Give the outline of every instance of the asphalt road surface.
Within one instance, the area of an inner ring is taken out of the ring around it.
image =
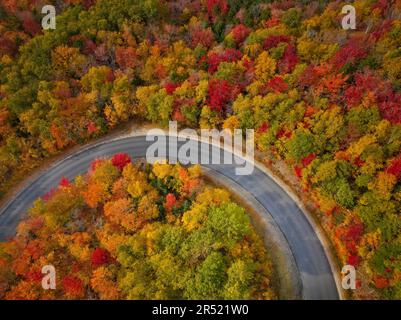
[[[327,257],[320,241],[304,214],[286,192],[262,171],[255,167],[252,175],[242,176],[237,176],[234,171],[237,166],[235,162],[231,165],[213,164],[203,165],[222,174],[228,178],[233,180],[256,198],[260,203],[271,215],[285,237],[292,252],[297,266],[302,287],[302,299],[318,299],[326,300],[339,299],[335,281]],[[72,180],[74,177],[87,171],[92,160],[99,157],[108,157],[120,152],[128,153],[132,158],[144,157],[147,149],[152,142],[146,141],[144,136],[138,136],[104,142],[82,150],[58,162],[51,166],[31,182],[26,188],[22,190],[7,204],[0,211],[0,240],[4,240],[15,234],[15,229],[21,219],[32,204],[33,200],[45,194],[53,187],[57,186],[63,176]],[[211,145],[214,151],[218,150],[222,155],[226,152]]]

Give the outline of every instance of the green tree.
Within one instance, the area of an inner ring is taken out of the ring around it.
[[[222,295],[222,289],[227,278],[226,273],[227,264],[224,256],[219,252],[212,252],[198,268],[196,269],[194,277],[189,280],[184,292],[184,296],[188,299],[220,299]]]
[[[286,142],[286,147],[288,151],[287,158],[291,160],[294,160],[298,162],[303,158],[312,153],[316,152],[315,139],[314,135],[308,131],[299,129],[300,130],[296,130],[292,138]]]

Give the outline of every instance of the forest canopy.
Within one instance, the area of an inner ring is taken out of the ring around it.
[[[358,268],[361,281],[353,295],[360,298],[370,297],[401,298],[401,0],[316,1],[210,0],[181,1],[88,0],[47,1],[57,8],[57,26],[55,30],[42,31],[39,1],[0,0],[0,191],[4,192],[47,158],[73,146],[103,135],[129,121],[148,121],[163,126],[170,120],[177,120],[181,126],[199,128],[255,128],[257,148],[273,162],[282,161],[292,171],[302,191],[312,200],[321,223],[332,241],[341,264],[351,264]],[[342,6],[352,3],[356,12],[356,30],[344,30],[341,26]],[[94,197],[89,203],[97,204]]]

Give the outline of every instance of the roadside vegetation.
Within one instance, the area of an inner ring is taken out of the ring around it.
[[[58,187],[36,201],[27,218],[20,223],[15,237],[6,242],[0,243],[0,299],[272,299],[276,297],[272,284],[272,264],[261,239],[256,233],[244,208],[233,202],[228,191],[208,185],[203,179],[199,165],[184,169],[181,165],[133,163],[126,154],[117,154],[112,159],[95,159],[86,175],[76,177],[72,183],[63,177]],[[56,272],[56,290],[42,290],[42,267],[46,265],[54,265]]]

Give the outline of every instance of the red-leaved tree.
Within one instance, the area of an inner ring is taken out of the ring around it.
[[[83,298],[85,293],[83,281],[78,278],[73,276],[66,276],[62,281],[62,285],[67,297],[76,299]]]
[[[399,157],[391,161],[390,165],[387,167],[386,172],[390,174],[392,174],[397,177],[398,180],[401,179],[401,154]]]
[[[231,86],[228,81],[219,79],[213,79],[209,81],[209,88],[208,86],[209,96],[208,104],[211,109],[221,112],[225,107],[227,103],[231,100],[232,94],[231,90],[232,90]]]
[[[250,29],[242,24],[240,24],[233,27],[233,29],[231,31],[233,37],[236,43],[239,44],[243,42],[247,37],[251,31]]]
[[[177,200],[174,194],[170,193],[166,195],[165,207],[168,211],[169,210],[173,209],[177,202]]]
[[[122,171],[125,166],[130,163],[131,163],[131,159],[129,155],[125,153],[118,153],[113,156],[111,160],[112,164],[116,167],[121,171]]]
[[[111,262],[111,257],[108,251],[105,250],[101,248],[96,248],[92,254],[92,259],[91,257],[92,265],[95,269],[96,268],[103,265],[107,264]]]

